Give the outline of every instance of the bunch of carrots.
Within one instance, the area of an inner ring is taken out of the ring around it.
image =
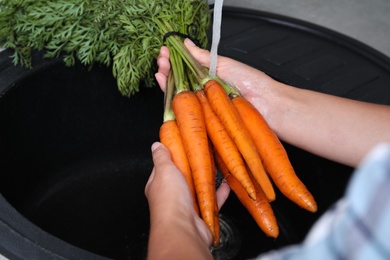
[[[213,236],[213,245],[217,247],[220,239],[219,232],[218,206],[216,200],[216,170],[220,170],[230,187],[266,235],[275,238],[279,235],[279,227],[270,203],[275,200],[275,193],[274,186],[289,199],[301,207],[311,212],[317,212],[317,205],[312,195],[295,173],[284,147],[257,109],[241,95],[237,89],[226,84],[217,78],[209,78],[206,68],[202,67],[188,52],[180,39],[174,36],[170,38],[167,45],[170,50],[170,60],[172,69],[169,75],[165,96],[164,119],[160,129],[160,141],[169,149],[173,161],[185,177],[192,194],[194,207],[209,228]]]

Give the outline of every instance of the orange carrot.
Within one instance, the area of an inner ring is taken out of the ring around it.
[[[192,175],[187,156],[186,156],[180,132],[177,125],[174,113],[172,109],[172,100],[174,93],[175,87],[174,82],[173,71],[171,70],[168,76],[166,90],[164,93],[164,104],[163,123],[160,127],[159,135],[161,143],[165,145],[170,152],[172,160],[180,171],[181,171],[185,178],[189,187],[193,199],[195,211],[199,214],[199,209],[196,200],[196,195]]]
[[[206,96],[203,90],[198,90],[195,92],[202,106],[205,118],[206,127],[208,135],[211,140],[214,147],[218,153],[221,157],[228,168],[230,173],[241,183],[248,193],[251,198],[255,200],[256,198],[256,192],[253,184],[246,169],[246,167],[243,159],[232,139],[230,137],[225,128],[217,116],[212,109]]]
[[[266,235],[274,238],[278,237],[279,233],[279,229],[276,218],[274,214],[273,210],[268,200],[259,185],[255,181],[254,183],[256,190],[257,199],[253,200],[248,197],[244,188],[240,184],[236,178],[228,172],[228,169],[219,155],[215,153],[215,159],[220,170],[224,176],[228,184],[243,205],[251,215],[256,222],[260,228]]]
[[[223,124],[239,150],[256,180],[260,185],[269,201],[273,201],[275,198],[275,192],[271,182],[266,172],[265,171],[255,145],[248,131],[244,125],[236,109],[232,103],[226,92],[218,81],[214,80],[209,80],[204,85],[204,90],[212,108]]]
[[[212,244],[215,248],[219,246],[220,240],[220,228],[219,213],[219,209],[217,203],[215,203],[214,220],[214,226],[215,232],[214,230],[215,236],[213,236],[213,240]]]
[[[175,120],[168,120],[163,123],[160,128],[159,134],[161,143],[167,147],[171,154],[172,160],[174,163],[184,176],[186,180],[190,190],[193,199],[195,211],[199,214],[199,209],[196,200],[196,194],[191,171],[189,163],[185,152],[180,133]]]
[[[182,91],[174,96],[172,106],[182,138],[184,146],[191,169],[196,192],[201,217],[210,230],[214,238],[216,237],[215,228],[215,206],[216,202],[215,185],[215,175],[212,170],[211,158],[207,134],[204,119],[202,108],[194,92],[190,91]]]
[[[219,210],[217,202],[217,200],[214,207],[214,227],[215,229],[213,239],[213,247],[218,247],[220,242],[220,227],[219,214]],[[214,177],[216,178],[217,170],[215,161],[214,156],[213,150],[214,150],[213,146],[211,142],[209,142],[210,160],[211,158],[212,169]]]
[[[247,100],[241,96],[237,96],[232,99],[233,104],[237,109],[257,148],[262,159],[263,163],[265,169],[271,177],[274,183],[283,194],[292,201],[301,207],[311,212],[317,212],[317,205],[312,195],[296,174],[291,164],[286,151],[281,143],[279,139],[269,126],[267,122],[256,108]]]

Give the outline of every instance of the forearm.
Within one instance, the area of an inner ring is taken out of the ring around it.
[[[390,141],[390,107],[351,100],[316,92],[291,87],[284,84],[275,82],[268,91],[265,91],[262,96],[255,100],[256,106],[261,107],[263,103],[267,103],[266,117],[271,126],[281,139],[291,144],[318,155],[331,160],[355,167],[372,147],[376,144],[383,141]]]

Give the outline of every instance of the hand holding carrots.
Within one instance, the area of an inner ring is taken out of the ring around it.
[[[177,242],[186,244],[186,250],[197,241],[192,240],[185,243],[185,236],[190,235],[192,231],[195,234],[199,234],[202,240],[198,243],[201,245],[204,244],[207,251],[212,241],[211,234],[192,206],[192,197],[185,178],[172,161],[170,154],[167,148],[160,143],[154,143],[152,147],[152,152],[154,167],[145,188],[145,194],[148,200],[150,213],[151,230],[158,232],[165,232],[161,234],[154,233],[150,235],[150,243],[154,243],[158,247],[161,243],[161,239],[166,239],[171,234],[173,239]],[[216,193],[217,200],[219,209],[222,206],[229,194],[230,188],[225,184],[220,186]],[[164,224],[173,222],[176,225],[192,228],[182,235],[173,230],[171,226],[160,229]],[[180,248],[175,244],[176,254]],[[159,228],[151,227],[154,225],[159,225]],[[191,229],[195,227],[195,231]],[[162,253],[157,250],[157,253]],[[190,223],[185,224],[186,221]]]
[[[279,88],[281,83],[273,79],[261,71],[242,63],[227,57],[220,56],[218,59],[217,70],[218,76],[226,82],[238,88],[241,93],[245,98],[253,103],[257,103],[263,102],[266,105],[269,101],[262,100],[262,93],[270,93],[270,89],[275,89]],[[157,81],[163,92],[165,89],[167,77],[170,69],[169,56],[169,50],[165,45],[161,49],[157,60],[158,64],[158,71],[155,75]],[[210,53],[206,50],[202,49],[197,46],[190,40],[186,39],[184,43],[186,47],[191,53],[200,63],[203,66],[208,67],[210,62]],[[256,106],[257,109],[264,115],[265,119],[269,122],[267,106]],[[251,101],[256,100],[256,102]]]
[[[274,187],[279,189],[286,197],[301,207],[313,212],[317,212],[317,205],[312,195],[296,175],[285,151],[278,138],[262,115],[241,93],[236,87],[219,78],[213,79],[208,78],[207,68],[200,63],[207,63],[207,51],[193,47],[187,39],[187,47],[197,53],[200,64],[184,46],[182,42],[176,40],[169,40],[169,46],[162,48],[158,60],[159,70],[156,74],[156,79],[166,94],[164,116],[168,110],[179,129],[175,144],[181,144],[181,149],[168,147],[174,159],[177,155],[179,150],[185,152],[190,168],[189,174],[182,170],[183,175],[193,177],[186,181],[191,190],[195,191],[194,201],[195,209],[199,208],[199,214],[212,234],[214,247],[219,244],[219,230],[218,211],[215,187],[215,180],[216,168],[223,172],[225,178],[242,203],[267,235],[277,238],[279,229],[270,203],[275,200],[275,194]],[[244,78],[241,82],[249,96],[255,89]],[[274,81],[267,76],[257,73],[265,81]],[[240,65],[246,70],[252,70],[245,65]],[[167,82],[167,73],[173,80]],[[219,63],[219,67],[224,65],[223,60]],[[165,115],[162,127],[166,124]],[[229,83],[236,81],[233,77]]]

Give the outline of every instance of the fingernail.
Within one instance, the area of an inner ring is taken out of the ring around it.
[[[188,38],[187,38],[184,40],[188,42],[186,43],[190,46],[196,46],[194,42]]]
[[[161,146],[161,143],[160,142],[156,142],[152,144],[151,149],[152,152],[156,150],[157,148]]]

